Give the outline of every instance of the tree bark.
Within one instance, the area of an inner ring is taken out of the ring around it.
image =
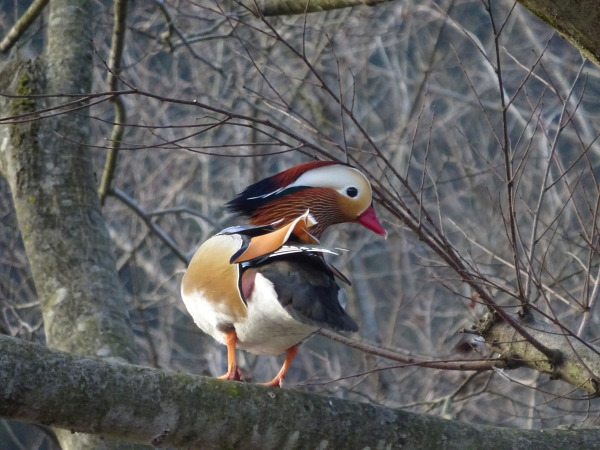
[[[516,0],[539,18],[556,30],[576,47],[595,65],[600,66],[600,34],[598,30],[600,26],[600,2],[593,0],[582,1],[578,0]]]
[[[495,317],[491,314],[486,314],[477,325],[477,330],[491,349],[499,353],[501,358],[505,359],[511,368],[524,367],[543,373],[549,374],[552,379],[558,379],[570,384],[575,387],[583,389],[592,396],[596,397],[600,396],[600,348],[581,341],[554,327],[531,316],[523,318],[513,317],[517,322],[529,332],[531,336],[546,347],[558,351],[559,358],[555,361],[551,361],[526,340],[521,337],[510,324]]]
[[[156,446],[213,449],[279,449],[332,448],[339,449],[376,448],[515,449],[558,448],[580,449],[598,448],[600,444],[600,428],[570,430],[524,430],[467,424],[375,405],[319,396],[290,390],[215,379],[131,365],[113,363],[76,356],[0,335],[0,416],[24,421],[35,422],[81,432],[94,433]]]
[[[0,127],[1,150],[0,155],[0,169],[9,183],[18,221],[42,310],[46,338],[49,346],[75,354],[86,355],[118,361],[135,361],[136,354],[133,335],[97,193],[90,152],[85,145],[89,140],[89,120],[85,114],[69,113],[62,110],[60,114],[41,119],[35,114]],[[51,0],[46,45],[43,61],[13,62],[2,72],[0,91],[24,97],[0,99],[0,110],[9,112],[8,116],[14,117],[45,108],[60,108],[63,97],[34,97],[41,94],[55,95],[66,94],[69,102],[76,96],[90,92],[92,75],[92,43],[85,37],[92,25],[92,9],[90,0]],[[93,437],[60,432],[59,439],[64,449],[117,448],[116,443],[105,444]]]

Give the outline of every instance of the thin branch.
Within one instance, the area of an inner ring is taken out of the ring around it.
[[[101,201],[103,204],[111,187],[116,169],[119,149],[124,133],[124,124],[127,120],[125,106],[120,96],[115,96],[110,99],[113,102],[115,115],[114,124],[109,142],[111,147],[108,152],[102,177],[98,192]],[[108,60],[108,68],[107,83],[109,91],[117,91],[119,76],[121,69],[121,62],[125,41],[127,10],[127,0],[114,0],[114,19],[110,53]]]
[[[196,52],[182,31],[175,24],[172,16],[166,5],[164,0],[151,0],[160,10],[164,16],[167,23],[167,31],[161,34],[160,39],[170,48],[168,49],[173,50],[173,45],[170,40],[173,32],[180,38],[183,45],[187,48],[194,58],[202,62],[218,73],[222,76],[225,76],[225,71],[221,68],[216,66],[211,62]],[[219,24],[215,28],[221,25]]]
[[[578,337],[583,338],[589,326],[591,320],[593,316],[593,313],[600,299],[600,267],[594,281],[592,292],[589,298],[589,301],[585,310],[583,313],[583,318],[578,329],[577,334]]]
[[[157,236],[175,255],[179,259],[186,264],[189,262],[189,258],[180,250],[175,242],[156,224],[151,220],[151,216],[144,211],[132,198],[122,191],[116,188],[111,188],[107,195],[115,197],[131,209]]]
[[[494,368],[504,368],[508,366],[505,361],[501,359],[465,360],[435,361],[421,359],[410,355],[406,355],[370,344],[355,340],[325,329],[319,329],[317,333],[334,341],[356,349],[363,352],[382,357],[386,359],[402,363],[406,365],[445,370],[451,370],[468,371],[472,370],[477,371],[491,370]]]
[[[0,42],[0,53],[7,53],[43,11],[49,0],[35,0],[17,21]]]
[[[495,21],[490,0],[482,2],[488,14],[494,35],[494,45],[496,62],[495,71],[497,79],[500,100],[502,108],[502,139],[501,146],[504,156],[505,180],[507,196],[509,235],[509,241],[512,248],[513,260],[518,291],[524,314],[528,313],[529,292],[525,290],[521,274],[521,265],[519,255],[517,224],[517,220],[515,208],[515,183],[513,169],[513,154],[508,133],[508,108],[504,88],[503,74],[501,62],[500,40],[502,25],[498,31]],[[516,5],[514,4],[506,19],[505,23]]]

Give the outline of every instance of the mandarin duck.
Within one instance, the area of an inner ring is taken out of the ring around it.
[[[279,373],[267,385],[280,386],[300,344],[322,327],[338,331],[358,331],[358,326],[344,310],[345,291],[336,284],[336,279],[349,284],[345,276],[324,258],[324,254],[334,252],[319,245],[319,238],[329,225],[346,222],[358,222],[375,233],[386,236],[386,232],[377,218],[372,205],[372,191],[369,181],[360,171],[349,165],[335,162],[315,161],[301,164],[249,186],[227,205],[231,212],[247,216],[249,224],[227,228],[203,243],[194,255],[182,280],[181,293],[187,309],[197,325],[205,332],[227,347],[228,364],[226,373],[219,378],[237,380],[242,379],[236,361],[236,348],[262,355],[277,355],[285,353],[285,361]]]

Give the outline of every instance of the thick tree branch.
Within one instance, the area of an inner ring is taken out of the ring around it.
[[[391,0],[246,0],[247,7],[257,14],[265,16],[291,15],[326,11],[349,7],[362,6],[360,5],[371,6],[389,1]]]
[[[600,438],[600,429],[581,429],[576,432],[563,430],[523,430],[466,424],[374,405],[302,393],[296,391],[214,379],[123,364],[109,363],[68,354],[6,336],[0,336],[0,416],[18,420],[40,423],[75,431],[99,434],[156,446],[211,449],[232,448],[257,449],[334,448],[438,448],[455,449],[484,448],[507,449],[561,448],[594,448]]]
[[[559,379],[576,387],[584,389],[592,396],[600,396],[600,349],[589,344],[585,344],[576,338],[570,337],[566,334],[544,322],[537,320],[532,316],[528,316],[522,320],[514,318],[536,341],[548,348],[560,350],[561,359],[552,363],[537,349],[528,341],[521,338],[512,325],[504,321],[493,318],[488,313],[478,325],[478,331],[485,339],[488,345],[505,359],[512,362],[515,367],[526,367],[549,375],[554,379]]]
[[[597,31],[600,26],[600,3],[593,1],[567,0],[516,0],[522,5],[557,31],[574,45],[591,61],[596,65],[600,67],[600,35]]]

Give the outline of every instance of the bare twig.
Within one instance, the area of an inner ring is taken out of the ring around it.
[[[501,359],[463,360],[451,360],[447,361],[427,360],[389,350],[373,345],[355,340],[325,329],[319,329],[318,334],[340,343],[364,352],[402,363],[406,365],[417,366],[436,369],[447,370],[456,370],[465,371],[469,370],[482,371],[506,367],[506,362]]]
[[[189,262],[189,258],[181,251],[177,245],[158,225],[153,222],[148,214],[130,197],[122,191],[116,188],[111,188],[108,194],[118,199],[131,209],[156,235],[175,255],[178,259],[187,264]]]
[[[121,66],[122,55],[125,41],[127,10],[127,0],[114,0],[114,17],[111,48],[108,60],[108,66],[107,83],[109,91],[116,91],[118,88],[118,83]],[[124,124],[127,120],[125,106],[120,96],[110,98],[113,103],[115,115],[114,124],[109,142],[111,147],[108,152],[102,177],[98,192],[101,201],[103,204],[110,189],[116,168],[119,149],[124,132]]]
[[[528,309],[529,293],[525,289],[521,275],[520,248],[518,244],[517,218],[515,208],[515,182],[513,168],[513,150],[511,146],[508,134],[508,129],[509,125],[508,118],[507,101],[505,95],[503,76],[503,72],[501,62],[500,39],[503,25],[498,30],[492,10],[491,3],[483,1],[484,5],[489,17],[491,26],[494,34],[495,58],[495,72],[497,77],[499,93],[499,97],[502,108],[502,136],[501,147],[504,157],[505,180],[507,196],[508,216],[505,220],[509,228],[508,238],[512,248],[513,262],[515,269],[515,277],[517,281],[517,287],[524,314],[528,314]],[[516,5],[515,3],[504,21],[505,24]]]

